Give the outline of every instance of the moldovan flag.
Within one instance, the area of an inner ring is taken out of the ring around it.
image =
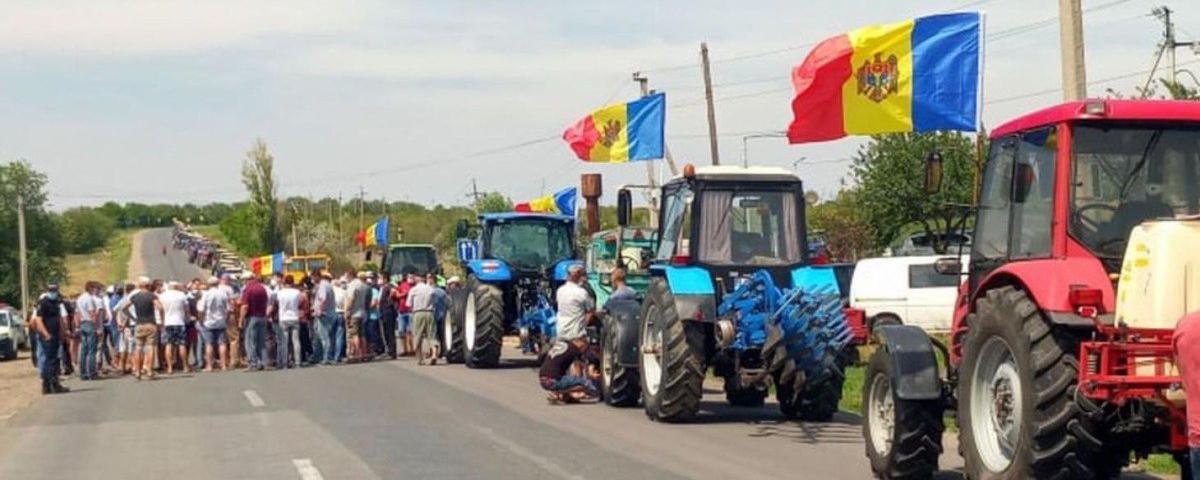
[[[577,193],[577,187],[568,187],[553,194],[538,198],[530,201],[514,205],[514,211],[518,212],[537,213],[553,213],[574,216]]]
[[[262,276],[269,276],[276,272],[284,272],[284,256],[283,252],[276,252],[275,254],[258,257],[252,260],[252,271],[256,274]]]
[[[802,64],[793,69],[792,79],[796,94],[792,104],[794,119],[788,129],[789,143],[826,141],[853,135],[944,130],[976,131],[978,123],[982,50],[982,15],[978,13],[952,13],[922,17],[898,23],[865,27],[824,40],[811,51]]]
[[[375,246],[386,246],[389,242],[389,237],[388,233],[389,227],[389,222],[388,217],[381,217],[367,229],[364,238],[364,244],[366,247]]]
[[[657,93],[632,102],[612,105],[594,111],[563,132],[563,138],[581,161],[604,163],[622,163],[630,161],[658,159],[664,157],[665,94]]]

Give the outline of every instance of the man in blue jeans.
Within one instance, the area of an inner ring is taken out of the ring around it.
[[[332,275],[328,272],[322,272],[320,281],[315,290],[314,303],[314,310],[317,314],[318,320],[317,329],[324,355],[321,359],[321,363],[327,365],[336,364],[340,359],[340,354],[344,346],[344,337],[341,333],[340,326],[341,321],[337,312],[337,305],[336,296],[332,282]]]
[[[268,292],[257,277],[252,277],[242,292],[240,314],[246,325],[245,338],[247,358],[247,371],[264,369],[267,360],[266,341],[266,334],[268,307],[270,300]]]
[[[79,371],[81,380],[95,380],[97,376],[97,343],[100,326],[105,312],[102,298],[99,296],[100,286],[97,282],[89,281],[85,285],[84,293],[78,297],[76,302],[80,323],[80,346]]]
[[[34,316],[30,326],[35,333],[38,344],[37,359],[38,367],[42,383],[42,394],[67,393],[69,389],[61,385],[58,378],[59,368],[59,360],[58,355],[61,344],[62,334],[65,329],[63,324],[66,320],[63,316],[62,300],[57,284],[49,284],[46,293],[37,302]]]
[[[600,375],[598,368],[599,362],[591,352],[587,336],[583,336],[568,341],[564,340],[557,341],[547,354],[539,373],[539,382],[542,388],[550,392],[548,399],[554,403],[575,403],[579,401],[598,398],[599,392],[597,385]]]

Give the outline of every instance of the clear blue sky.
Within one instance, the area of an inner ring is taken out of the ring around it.
[[[27,158],[49,175],[55,208],[105,201],[233,201],[244,197],[237,172],[255,136],[265,138],[275,155],[283,195],[354,195],[361,185],[371,197],[446,204],[465,203],[471,176],[483,190],[498,190],[519,201],[574,183],[582,172],[603,172],[609,196],[619,183],[645,181],[644,165],[590,165],[576,161],[561,140],[548,141],[488,156],[463,157],[471,153],[554,136],[590,109],[637,95],[631,72],[647,70],[653,87],[668,92],[668,143],[679,163],[709,161],[697,47],[708,40],[714,65],[722,159],[740,163],[744,133],[783,130],[790,119],[789,70],[803,59],[811,43],[850,29],[963,7],[987,11],[988,42],[984,118],[988,126],[1061,99],[1057,24],[1054,0],[792,1],[767,2],[661,1],[337,1],[84,1],[6,1],[0,8],[0,159]],[[1149,70],[1162,28],[1149,11],[1160,3],[1175,7],[1180,38],[1200,39],[1200,5],[1189,1],[1084,0],[1088,77],[1093,81]],[[827,195],[836,190],[848,159],[862,142],[855,138],[815,145],[789,146],[781,139],[755,139],[748,144],[751,164],[790,166],[802,156],[799,172],[811,187]],[[1128,92],[1145,74],[1091,84],[1093,96],[1112,88]],[[1180,67],[1200,71],[1200,56],[1180,50]]]

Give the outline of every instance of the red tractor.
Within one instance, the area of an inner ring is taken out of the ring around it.
[[[1171,333],[1181,314],[1200,305],[1200,283],[1187,278],[1200,272],[1200,261],[1186,260],[1200,240],[1200,102],[1091,100],[1057,105],[1013,120],[993,130],[984,170],[966,278],[960,288],[949,345],[912,326],[886,326],[874,332],[881,345],[869,359],[863,394],[865,446],[875,475],[882,478],[927,478],[937,471],[946,411],[955,412],[967,479],[1111,478],[1132,458],[1159,451],[1175,454],[1188,478],[1185,413],[1171,347]],[[927,188],[937,188],[940,166],[932,155],[926,171]],[[939,273],[960,274],[959,256],[938,261]]]

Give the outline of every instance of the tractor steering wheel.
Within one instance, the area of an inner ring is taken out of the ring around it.
[[[1073,215],[1075,222],[1088,228],[1094,233],[1099,233],[1101,226],[1094,220],[1084,215],[1084,213],[1093,210],[1103,210],[1115,215],[1117,208],[1110,205],[1101,203],[1091,203],[1076,209]]]

